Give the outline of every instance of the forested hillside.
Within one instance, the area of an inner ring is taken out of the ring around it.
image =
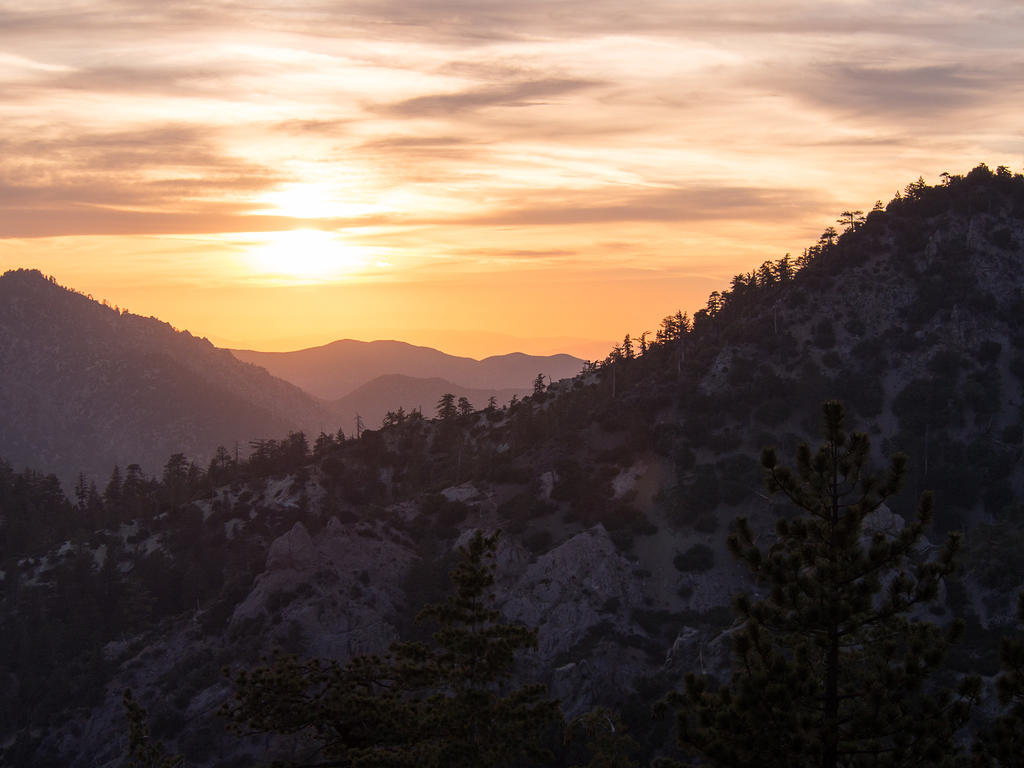
[[[312,668],[343,715],[358,671],[404,682],[395,698],[358,700],[403,718],[440,691],[453,693],[435,713],[458,712],[479,685],[435,677],[418,689],[408,681],[426,667],[364,666],[397,641],[423,641],[436,654],[431,624],[413,620],[424,604],[447,605],[448,573],[475,544],[474,531],[503,531],[493,543],[494,626],[537,628],[535,639],[517,634],[518,660],[498,676],[505,694],[536,683],[540,700],[557,699],[574,741],[548,720],[542,755],[502,751],[499,764],[583,765],[603,751],[626,765],[699,753],[727,762],[716,734],[692,730],[692,714],[721,711],[704,675],[735,686],[737,697],[765,698],[733,673],[733,659],[759,646],[750,628],[785,604],[786,584],[752,581],[774,552],[801,553],[801,514],[815,508],[780,468],[792,462],[795,478],[880,472],[857,526],[841,531],[854,561],[885,563],[894,628],[920,634],[923,659],[901,662],[898,685],[917,708],[931,695],[929,747],[951,760],[974,740],[996,761],[1016,731],[1012,721],[996,719],[1021,691],[1005,677],[1003,705],[996,694],[1001,639],[1018,636],[1017,593],[1024,581],[1024,331],[1024,176],[982,166],[933,188],[920,181],[870,212],[848,211],[802,254],[768,257],[693,315],[671,313],[652,334],[636,328],[605,359],[556,387],[539,381],[532,394],[507,406],[471,411],[441,406],[435,419],[393,410],[383,427],[349,439],[328,433],[263,440],[248,458],[226,450],[197,466],[178,448],[155,479],[134,470],[68,502],[51,479],[2,466],[0,677],[1,763],[15,765],[122,765],[131,744],[121,698],[126,687],[146,710],[152,738],[193,765],[308,764],[355,748],[376,750],[375,733],[346,730],[325,754],[324,730],[303,729],[287,706],[254,720],[232,695],[252,695],[274,648],[297,656],[277,669],[297,702]],[[426,750],[416,727],[382,717],[395,744]],[[843,400],[846,426],[822,429],[822,402]],[[825,728],[785,748],[839,750]],[[756,675],[779,700],[803,676]],[[873,575],[851,599],[858,617],[871,611]],[[436,658],[400,644],[387,663]],[[462,628],[458,612],[434,610],[441,627]],[[779,713],[767,705],[741,713],[747,724]],[[617,723],[621,739],[603,740],[602,722]],[[824,441],[825,459],[797,447]],[[732,610],[736,593],[749,594],[745,610]],[[898,737],[870,748],[901,750]],[[792,656],[766,668],[788,672]]]
[[[281,436],[292,430],[316,430],[330,418],[321,405],[296,387],[270,376],[262,369],[239,362],[229,352],[160,321],[111,308],[61,286],[33,270],[15,270],[0,276],[0,444],[5,459],[17,465],[55,472],[68,486],[81,471],[93,479],[106,478],[114,464],[138,463],[148,472],[155,473],[170,454],[181,451],[202,462],[208,461],[218,444],[247,446],[251,439]]]

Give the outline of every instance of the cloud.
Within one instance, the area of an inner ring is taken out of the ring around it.
[[[357,121],[341,119],[293,119],[278,122],[270,126],[275,130],[292,135],[309,136],[325,136],[334,138],[346,135],[348,131]]]
[[[555,78],[473,88],[458,92],[415,97],[385,106],[381,111],[405,117],[430,117],[443,116],[490,107],[521,107],[545,103],[547,100],[599,85],[597,81]]]
[[[461,224],[492,226],[550,226],[623,222],[679,222],[736,219],[774,220],[801,216],[811,204],[822,205],[823,199],[806,191],[781,188],[768,188],[694,185],[675,189],[644,191],[610,198],[607,191],[576,195],[570,198],[539,200],[527,207],[498,208],[492,212],[460,219]]]
[[[195,232],[208,232],[212,226],[230,226],[229,232],[240,230],[235,218],[254,209],[245,199],[279,185],[282,175],[262,165],[227,154],[218,148],[214,131],[200,126],[170,124],[107,132],[76,131],[73,127],[50,128],[27,138],[17,127],[7,128],[0,140],[0,237],[39,237],[44,235],[174,233],[190,231],[186,222],[192,219]]]
[[[388,225],[392,220],[384,216],[320,219],[314,220],[284,216],[243,214],[219,210],[218,206],[199,207],[191,211],[142,211],[81,205],[54,207],[8,208],[0,219],[0,238],[28,238],[103,235],[193,235],[250,232],[271,232],[307,229],[335,230]]]
[[[543,236],[477,252],[479,257],[536,262],[571,258],[581,249],[582,227],[562,239],[555,228],[608,223],[680,224],[749,221],[752,227],[793,220],[831,204],[833,189],[872,200],[884,173],[905,184],[903,162],[926,174],[938,150],[977,153],[1019,132],[1021,68],[1016,39],[1024,13],[1009,2],[883,4],[878,0],[837,3],[637,0],[625,8],[619,0],[353,0],[349,2],[262,0],[256,7],[233,0],[161,4],[145,0],[92,1],[0,8],[0,46],[11,63],[0,77],[0,231],[6,235],[246,231],[250,229],[380,225],[376,243],[394,242],[397,257],[424,249],[418,238],[459,250],[484,227],[546,227]],[[265,193],[288,186],[321,189],[350,212],[389,210],[392,214],[325,221],[250,214],[298,212],[302,189],[289,207],[272,208]],[[668,228],[614,227],[594,237],[624,237],[632,243]],[[958,158],[936,160],[931,170],[956,169]],[[993,120],[969,122],[981,106],[990,107]]]
[[[1007,97],[1008,92],[1019,91],[1022,83],[1020,75],[1024,62],[1008,62],[999,67],[955,64],[875,66],[848,62],[826,62],[804,68],[774,81],[807,102],[836,112],[866,116],[890,116],[905,119],[917,118],[931,120],[937,115],[947,115]]]
[[[471,257],[474,261],[485,260],[501,260],[521,262],[562,260],[580,255],[579,251],[572,249],[557,248],[541,249],[502,249],[498,248],[492,249],[483,248],[467,250],[458,254]]]

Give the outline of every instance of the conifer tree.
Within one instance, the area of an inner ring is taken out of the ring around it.
[[[129,727],[128,740],[125,757],[129,768],[182,768],[184,761],[181,755],[168,754],[161,743],[152,741],[146,710],[135,700],[130,689],[125,689],[123,696],[123,706]]]
[[[535,397],[544,393],[546,389],[545,378],[544,373],[538,373],[533,383],[533,394]]]
[[[455,395],[451,393],[444,393],[439,400],[436,406],[437,417],[442,420],[449,420],[455,418],[458,414],[456,403]]]
[[[1024,768],[1024,632],[1015,637],[1003,641],[1000,652],[1002,670],[996,681],[996,688],[1000,704],[1004,707],[1004,712],[978,740],[975,747],[979,765],[1003,768]],[[1024,591],[1018,595],[1018,620],[1024,626]]]
[[[510,678],[518,651],[536,647],[536,629],[505,623],[493,606],[494,556],[498,536],[477,533],[461,551],[462,559],[450,575],[456,591],[443,603],[426,607],[416,619],[437,621],[440,627],[430,644],[404,642],[393,645],[385,656],[359,656],[342,666],[339,662],[277,657],[272,665],[235,676],[235,704],[224,710],[240,730],[304,734],[317,745],[311,764],[439,768],[528,765],[528,760],[545,756],[541,747],[549,730],[561,722],[557,701],[546,699],[544,686],[528,685],[512,688]]]
[[[590,757],[585,765],[575,762],[569,768],[638,768],[633,756],[638,750],[638,745],[628,733],[619,715],[604,707],[598,707],[570,721],[566,729],[566,742],[571,756],[574,747],[582,750],[584,759]]]
[[[731,679],[716,691],[706,678],[688,677],[685,695],[676,697],[680,746],[716,766],[853,766],[948,765],[958,756],[955,733],[964,724],[981,686],[976,678],[962,681],[955,692],[929,685],[929,679],[961,626],[956,621],[945,630],[913,616],[914,609],[934,601],[940,580],[952,571],[959,538],[951,535],[934,561],[917,562],[915,557],[932,514],[932,496],[922,495],[915,518],[898,530],[877,525],[884,500],[898,490],[907,459],[898,454],[881,477],[868,472],[869,442],[866,435],[844,431],[842,404],[832,400],[823,406],[825,442],[815,453],[804,444],[798,449],[796,472],[778,464],[773,448],[764,450],[762,460],[769,490],[784,497],[798,514],[778,519],[774,544],[762,550],[746,520],[739,519],[728,546],[760,583],[764,598],[738,597],[735,607],[743,623],[734,635],[735,660]]]

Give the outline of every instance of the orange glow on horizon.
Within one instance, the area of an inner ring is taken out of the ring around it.
[[[110,1],[56,3],[7,10],[11,23],[0,25],[0,144],[0,268],[37,267],[63,284],[231,345],[268,349],[294,348],[341,338],[398,337],[476,356],[528,346],[587,350],[654,327],[678,307],[692,312],[735,274],[812,244],[843,209],[868,209],[918,177],[966,172],[979,162],[1021,168],[1024,89],[1019,49],[1024,8],[947,6],[942,14],[873,0],[838,5],[741,0],[728,6],[638,0],[625,15],[613,6],[570,5],[555,15],[543,2],[461,4],[456,14],[443,3],[357,4],[338,14],[323,5],[267,1],[257,15],[240,6],[214,4],[193,15],[166,4],[132,16]]]

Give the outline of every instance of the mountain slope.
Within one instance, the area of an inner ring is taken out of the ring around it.
[[[247,350],[231,350],[241,360],[264,367],[273,375],[289,381],[315,396],[328,400],[338,399],[379,376],[389,374],[400,374],[408,377],[445,379],[467,389],[528,389],[539,372],[553,380],[574,376],[582,369],[584,361],[569,355],[534,356],[517,353],[490,357],[480,360],[449,355],[432,348],[416,346],[397,341],[364,342],[346,339],[318,347],[284,353]]]
[[[91,574],[99,597],[111,592],[94,565],[100,552],[119,552],[124,593],[159,597],[151,613],[93,640],[107,666],[84,664],[35,682],[71,677],[80,687],[31,711],[8,685],[6,743],[29,764],[51,751],[53,763],[84,766],[118,759],[110,734],[120,721],[120,690],[128,686],[146,703],[165,743],[197,765],[226,765],[295,758],[290,738],[238,743],[206,715],[229,698],[220,668],[251,666],[273,649],[343,660],[426,630],[412,620],[419,606],[438,598],[457,547],[472,529],[503,529],[496,591],[504,615],[539,628],[537,651],[525,661],[523,675],[547,684],[570,717],[601,703],[620,711],[643,750],[640,765],[665,752],[671,736],[650,718],[650,705],[690,673],[717,673],[729,663],[733,595],[756,588],[729,555],[725,536],[736,516],[747,516],[760,541],[769,544],[785,503],[764,495],[757,458],[762,446],[774,444],[787,464],[801,441],[819,445],[820,403],[826,397],[846,400],[849,426],[869,433],[876,467],[900,449],[911,455],[905,489],[876,520],[880,533],[897,531],[922,490],[936,490],[937,528],[964,530],[964,569],[946,583],[928,619],[966,619],[965,639],[948,661],[946,673],[996,674],[998,635],[1013,630],[1015,597],[1024,579],[1024,334],[1024,177],[978,169],[939,188],[911,185],[906,194],[839,237],[827,234],[802,257],[798,273],[784,259],[737,279],[695,316],[693,328],[670,317],[644,354],[613,354],[596,369],[502,410],[431,421],[413,418],[260,471],[253,461],[196,482],[179,513],[110,529],[99,543],[79,542],[74,559],[41,553],[21,578],[30,588],[5,592],[1,619],[25,632],[47,624],[16,620],[51,610],[68,626],[90,606],[86,600],[60,601],[61,571]],[[10,644],[8,674],[25,676],[32,650],[54,647],[41,641]]]
[[[0,454],[12,462],[54,472],[67,481],[81,470],[104,479],[115,463],[138,462],[147,473],[158,472],[169,455],[178,451],[200,460],[208,459],[218,444],[231,445],[263,437],[279,437],[292,430],[314,431],[331,422],[320,404],[294,386],[273,377],[260,368],[240,362],[228,352],[154,319],[119,312],[60,286],[35,271],[18,270],[0,276],[0,444]]]

